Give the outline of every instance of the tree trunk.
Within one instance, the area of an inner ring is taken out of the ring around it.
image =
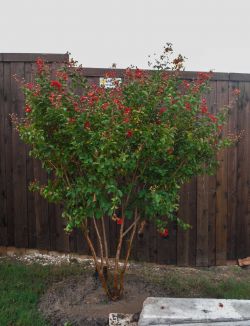
[[[98,239],[99,244],[101,251],[100,263],[97,256],[96,250],[89,236],[88,226],[86,220],[82,225],[82,230],[91,252],[95,265],[98,276],[104,291],[110,300],[115,301],[119,300],[122,297],[124,289],[124,276],[127,268],[128,260],[130,255],[136,229],[139,219],[136,208],[134,222],[124,232],[124,221],[122,225],[121,225],[115,261],[114,271],[109,262],[108,252],[107,247],[107,243],[105,231],[104,221],[102,221],[103,237],[101,237],[101,232],[99,232],[96,221],[94,219],[94,224]],[[128,243],[128,246],[123,267],[120,270],[119,263],[120,255],[123,239],[130,231],[131,233]],[[104,265],[104,250],[105,254],[106,265]]]

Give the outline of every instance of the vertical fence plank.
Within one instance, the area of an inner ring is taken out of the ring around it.
[[[177,239],[177,265],[180,266],[187,266],[189,262],[188,255],[189,251],[188,242],[188,235],[187,231],[182,230],[179,226],[178,228]],[[178,217],[184,221],[185,223],[189,223],[188,219],[189,203],[189,193],[188,184],[186,184],[182,186],[180,193],[180,207],[178,213]]]
[[[197,219],[196,212],[196,200],[197,192],[196,185],[197,181],[195,177],[189,183],[183,186],[181,191],[180,198],[180,203],[179,216],[184,222],[189,224],[191,228],[185,231],[178,227],[177,240],[177,266],[187,266],[191,265],[191,266],[195,265],[196,259],[196,217]]]
[[[18,134],[13,125],[12,130],[12,147],[13,169],[13,189],[14,219],[15,241],[15,246],[20,247],[28,247],[28,231],[27,208],[26,185],[26,149],[24,143],[22,143]],[[13,75],[17,74],[18,78],[24,78],[24,63],[20,63],[11,63],[11,85],[12,99],[13,113],[17,114],[19,117],[23,117],[24,113],[23,102],[23,95],[17,82],[14,80]]]
[[[159,233],[158,235],[157,233],[157,262],[161,264],[176,264],[177,260],[177,226],[176,222],[170,222],[168,226],[169,232],[169,237],[167,238],[160,237]]]
[[[228,223],[227,231],[228,229],[227,238],[227,259],[236,259],[236,245],[237,235],[236,231],[237,211],[237,144],[236,144],[227,150],[228,164],[227,182],[228,192]],[[237,131],[238,101],[235,101],[233,97],[233,90],[239,86],[238,82],[234,82],[230,81],[229,84],[229,103],[231,108],[229,110],[228,133],[236,135]]]
[[[56,222],[55,224],[56,216],[56,210],[55,206],[57,206],[53,203],[49,203],[48,207],[48,211],[49,235],[50,246],[50,250],[55,251],[56,249]]]
[[[216,241],[215,236],[215,186],[216,180],[214,176],[209,176],[206,175],[197,177],[197,247],[196,266],[207,266],[215,264],[215,245]],[[216,113],[217,89],[217,85],[216,81],[210,81],[210,91],[206,96],[208,108],[211,113]]]
[[[218,154],[218,159],[220,163],[216,176],[217,180],[216,195],[216,265],[223,265],[226,263],[227,255],[227,196],[227,154],[225,149]],[[218,109],[228,104],[229,95],[228,91],[229,85],[228,81],[221,81],[217,83],[217,103]],[[227,126],[225,126],[223,134],[226,135],[227,133]]]
[[[239,87],[241,94],[238,108],[237,112],[238,116],[238,124],[237,126],[238,132],[244,132],[243,136],[237,145],[237,215],[236,230],[238,239],[236,245],[236,252],[237,258],[244,258],[245,248],[244,237],[245,239],[245,233],[244,216],[246,211],[246,207],[245,203],[247,195],[247,187],[244,170],[246,168],[245,164],[247,160],[247,155],[246,148],[247,144],[246,125],[246,112],[245,108],[246,104],[245,85],[245,82],[240,82]]]
[[[249,103],[248,94],[248,85],[244,82],[239,82],[239,88],[241,92],[238,111],[238,132],[243,132],[243,136],[240,140],[238,144],[238,149],[237,156],[238,154],[237,181],[237,215],[236,230],[237,234],[236,253],[237,258],[244,258],[246,255],[246,249],[248,241],[249,234],[247,234],[248,230],[247,222],[248,216],[248,206],[249,198],[248,191],[249,185],[248,181],[249,169],[248,155],[249,151],[249,143],[248,118]]]
[[[4,66],[3,62],[0,62],[0,246],[7,246],[7,218],[6,195],[6,171],[5,164],[6,166],[5,157],[5,133],[4,135],[5,127],[5,117],[4,94]]]
[[[208,266],[208,176],[199,176],[197,179],[197,237],[196,260],[196,266]]]
[[[5,159],[6,183],[6,200],[7,222],[7,236],[8,240],[7,242],[9,246],[13,246],[15,241],[14,236],[14,216],[13,193],[13,169],[12,146],[12,127],[11,120],[9,115],[13,112],[12,100],[11,85],[11,76],[10,63],[4,63],[4,124],[5,122],[4,129],[4,139],[5,149],[4,153]]]
[[[76,229],[76,234],[77,248],[77,252],[80,254],[86,254],[90,255],[90,252],[87,243],[81,230],[80,229]],[[109,240],[109,229],[107,229],[107,236]]]
[[[215,265],[216,259],[216,207],[215,203],[216,195],[216,175],[208,176],[208,194],[207,192],[208,198],[208,265],[210,266]],[[217,81],[210,81],[210,91],[208,95],[207,102],[209,110],[212,114],[216,114],[217,110]]]
[[[244,257],[246,257],[250,256],[250,167],[250,116],[250,84],[249,82],[245,82],[245,86],[246,102],[247,100],[246,107],[246,127],[247,147],[246,149],[247,153],[247,160],[246,164],[247,164],[246,170],[246,174],[247,186],[246,184],[247,190],[247,205],[245,219],[245,253]]]
[[[143,236],[139,238],[138,236],[138,232],[136,235],[136,248],[137,260],[142,261],[149,261],[149,245],[151,240],[150,237],[150,228],[154,227],[154,225],[149,225],[147,223],[144,229]]]
[[[50,249],[49,230],[48,209],[48,205],[47,201],[43,198],[41,196],[38,192],[35,192],[34,195],[35,208],[36,226],[36,234],[37,248],[42,249]],[[40,185],[45,185],[47,182],[47,175],[45,171],[43,170],[40,162],[36,160],[34,160],[34,178],[39,181]]]
[[[35,208],[34,193],[28,190],[29,185],[33,180],[34,182],[34,171],[33,160],[34,159],[29,156],[29,152],[31,148],[28,145],[26,148],[26,183],[27,205],[27,210],[28,232],[28,247],[31,248],[35,248],[36,246],[36,229]],[[24,68],[24,77],[26,82],[33,82],[32,73],[32,68],[33,64],[28,62],[26,62]]]

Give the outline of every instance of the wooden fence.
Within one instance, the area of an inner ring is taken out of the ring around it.
[[[133,259],[168,264],[206,266],[225,264],[227,259],[234,259],[250,255],[250,141],[249,137],[250,129],[250,74],[240,74],[215,73],[211,82],[211,91],[207,96],[208,103],[211,111],[216,112],[219,107],[229,103],[232,99],[232,90],[236,87],[241,90],[240,100],[234,105],[230,115],[226,132],[239,132],[244,130],[244,135],[237,146],[218,154],[221,165],[217,172],[216,176],[195,178],[181,190],[181,204],[179,214],[186,221],[192,225],[192,229],[184,232],[173,224],[170,228],[170,237],[166,240],[160,238],[153,226],[149,225],[146,229],[143,239],[137,239],[132,253]],[[28,157],[28,148],[21,142],[17,133],[11,124],[9,115],[12,113],[23,114],[23,96],[14,79],[13,74],[21,75],[29,82],[36,57],[42,57],[53,65],[57,62],[63,62],[68,60],[67,55],[47,54],[0,54],[0,246],[11,246],[31,248],[36,248],[69,252],[89,253],[87,246],[80,232],[76,230],[70,235],[66,235],[63,230],[64,222],[60,217],[61,207],[48,203],[39,196],[28,191],[28,184],[34,177],[46,181],[46,175],[39,163]],[[91,82],[99,82],[99,77],[104,76],[108,69],[86,68],[84,74]],[[115,223],[110,221],[109,228],[109,248],[114,254],[115,236],[117,229]],[[192,79],[196,77],[196,72],[183,72],[183,79]],[[122,76],[123,70],[116,69],[117,75]]]

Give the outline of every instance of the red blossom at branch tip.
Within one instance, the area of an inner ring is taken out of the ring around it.
[[[169,231],[166,227],[164,230],[159,232],[159,233],[161,237],[166,238],[169,236]]]
[[[135,71],[135,78],[139,78],[138,79],[143,77],[144,74],[142,70],[137,68]]]
[[[28,105],[25,106],[25,111],[26,113],[30,113],[32,111],[30,106]]]
[[[209,114],[208,116],[212,122],[216,123],[218,121],[217,116],[216,118],[213,114]]]
[[[44,68],[44,63],[43,59],[39,58],[37,58],[36,63],[38,71],[39,74],[43,72]]]
[[[131,113],[131,108],[127,107],[124,109],[124,114],[127,115]]]
[[[127,117],[123,119],[124,124],[125,123],[129,123],[130,121],[129,117]]]
[[[185,108],[187,111],[191,111],[191,104],[188,102],[185,103]]]
[[[160,108],[159,113],[162,115],[167,109],[165,107],[161,107],[163,108]]]
[[[62,85],[59,81],[53,80],[52,80],[50,84],[51,86],[58,89],[59,90],[61,90],[62,86]]]
[[[89,121],[86,121],[84,124],[84,128],[86,129],[90,129],[90,125],[91,125]]]
[[[133,133],[133,131],[132,130],[128,130],[126,134],[127,138],[128,138],[132,137]]]
[[[30,90],[32,90],[34,88],[34,84],[32,83],[29,83],[25,84],[25,87]]]
[[[108,108],[109,104],[110,103],[103,103],[102,106],[101,106],[103,110],[106,110]]]
[[[76,119],[74,118],[68,118],[68,122],[71,123],[75,123]]]

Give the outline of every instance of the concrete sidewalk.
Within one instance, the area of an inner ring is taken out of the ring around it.
[[[193,325],[196,326],[206,325],[215,326],[230,326],[232,325],[237,326],[239,325],[250,326],[250,300],[236,300],[214,299],[204,299],[198,298],[194,299],[190,298],[156,298],[150,297],[145,300],[139,321],[138,326],[148,326],[152,325],[157,326],[163,325],[168,326],[168,325],[189,326]]]

